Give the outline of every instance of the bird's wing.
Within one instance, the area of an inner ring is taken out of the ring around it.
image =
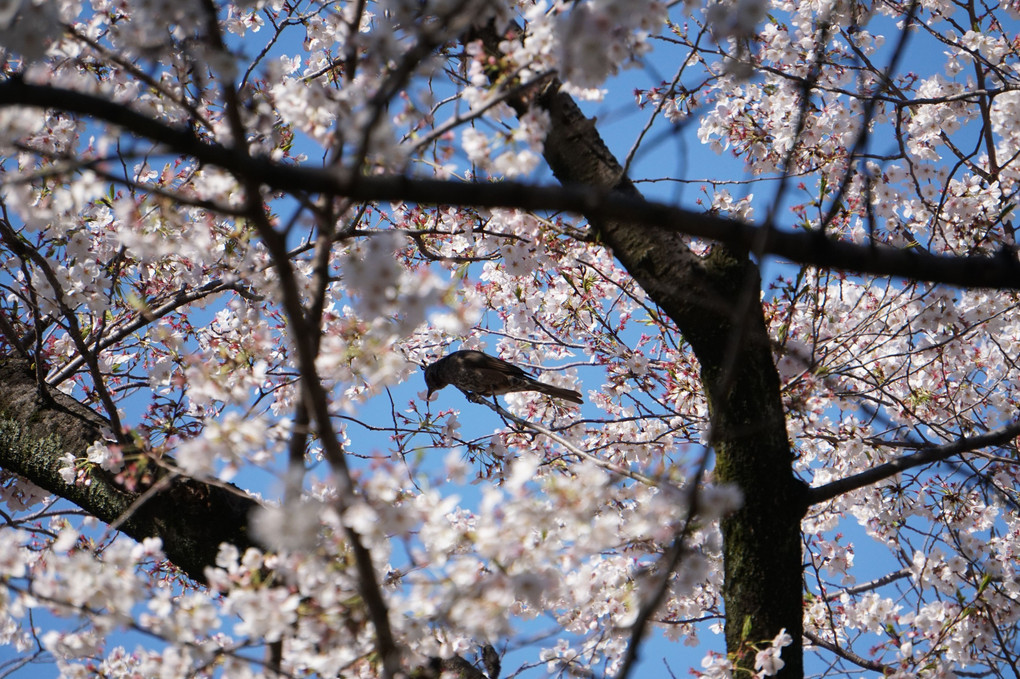
[[[473,368],[496,371],[507,375],[523,377],[529,376],[524,370],[517,366],[501,359],[491,356],[479,351],[471,350],[463,350],[462,352],[465,363]]]

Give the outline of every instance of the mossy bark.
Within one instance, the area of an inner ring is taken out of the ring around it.
[[[144,485],[130,490],[110,475],[97,468],[87,469],[86,478],[68,484],[60,474],[67,453],[83,459],[88,447],[101,438],[110,425],[104,418],[72,398],[54,390],[43,393],[37,387],[35,375],[26,362],[11,358],[0,358],[0,468],[19,474],[46,490],[72,502],[90,514],[109,524],[117,523],[121,531],[139,541],[148,537],[160,537],[168,558],[194,580],[204,582],[204,568],[214,564],[219,545],[227,541],[243,551],[254,544],[247,533],[248,515],[258,505],[235,486],[210,484],[182,477],[168,477],[165,469],[151,463],[147,465]],[[143,498],[143,494],[155,484],[158,489]]]

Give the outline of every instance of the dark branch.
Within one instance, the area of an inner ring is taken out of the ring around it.
[[[780,231],[623,195],[610,189],[585,186],[538,186],[518,182],[476,183],[410,178],[405,176],[369,177],[348,169],[315,169],[275,163],[265,158],[250,158],[244,153],[201,139],[188,129],[170,126],[100,97],[66,89],[29,84],[13,77],[0,84],[0,106],[26,106],[51,108],[98,119],[206,164],[218,166],[239,177],[280,191],[344,196],[355,201],[402,201],[410,203],[514,208],[568,212],[606,220],[616,220],[659,228],[724,243],[738,250],[759,252],[807,265],[872,275],[897,277],[962,286],[1007,289],[1020,288],[1020,264],[1014,252],[1005,252],[990,256],[935,255],[922,251],[835,241],[817,233]]]
[[[972,437],[966,437],[947,444],[926,447],[913,454],[907,455],[851,476],[808,490],[808,505],[824,502],[845,493],[874,484],[911,468],[935,462],[940,462],[957,455],[987,447],[1003,445],[1020,436],[1020,421],[1016,421],[996,431]]]
[[[873,591],[898,580],[909,577],[913,574],[909,568],[902,568],[902,569],[892,572],[870,581],[841,590],[835,591],[825,597],[829,601],[840,599],[844,595],[852,596],[860,593]]]
[[[881,673],[885,677],[893,669],[878,662],[866,659],[851,651],[826,640],[809,631],[805,631],[804,636],[810,640],[813,644],[826,649],[847,660],[865,669]]]

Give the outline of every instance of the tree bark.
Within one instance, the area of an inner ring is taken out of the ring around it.
[[[102,432],[110,427],[106,419],[69,396],[52,389],[41,391],[27,362],[8,357],[0,359],[0,468],[19,474],[46,490],[70,501],[107,524],[117,524],[121,531],[138,541],[151,537],[161,537],[167,558],[197,582],[205,582],[204,568],[213,565],[221,543],[230,542],[242,552],[255,544],[248,533],[248,516],[258,504],[237,487],[226,484],[215,485],[182,476],[171,476],[167,469],[140,455],[129,462],[130,478],[142,484],[129,491],[126,477],[118,479],[95,466],[86,471],[84,480],[67,483],[60,473],[66,453],[82,459],[91,444],[103,438]],[[155,485],[155,491],[143,497]]]

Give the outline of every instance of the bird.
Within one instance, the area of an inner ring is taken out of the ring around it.
[[[536,380],[516,365],[476,350],[458,350],[424,367],[425,378],[429,399],[434,392],[452,384],[472,399],[477,396],[494,396],[513,392],[534,391],[578,404],[584,403],[581,394],[573,390],[558,387]]]

